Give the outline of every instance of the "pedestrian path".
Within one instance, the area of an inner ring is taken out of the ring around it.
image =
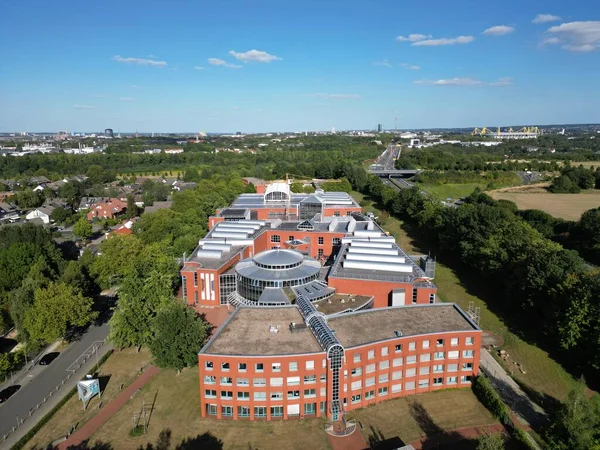
[[[349,435],[345,436],[334,436],[328,433],[328,439],[331,446],[333,450],[364,450],[369,448],[363,436],[358,429],[354,429],[356,430]]]
[[[149,366],[138,378],[121,392],[109,403],[100,410],[93,418],[72,434],[69,438],[58,445],[58,450],[65,450],[70,446],[75,446],[88,439],[126,404],[134,392],[146,385],[149,380],[161,370],[154,366]]]

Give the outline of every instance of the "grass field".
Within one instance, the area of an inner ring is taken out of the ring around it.
[[[98,412],[98,406],[101,402],[105,405],[119,393],[121,384],[128,385],[138,376],[140,367],[146,366],[150,360],[150,355],[147,350],[143,350],[138,353],[135,349],[127,349],[120,352],[114,352],[103,365],[99,373],[101,381],[102,399],[97,396],[91,399],[85,411],[77,395],[72,396],[65,404],[58,413],[53,416],[27,444],[25,448],[46,448],[46,445],[67,434],[71,427],[77,423],[79,427],[85,423]]]
[[[450,198],[454,200],[470,195],[477,187],[485,189],[486,185],[479,183],[466,183],[464,184],[453,184],[431,185],[424,184],[419,186],[425,190],[437,195],[443,200]]]
[[[326,433],[323,428],[325,419],[307,419],[288,421],[240,421],[234,422],[225,420],[201,419],[199,408],[199,385],[197,368],[185,369],[179,376],[171,370],[163,370],[146,385],[135,399],[131,400],[100,429],[92,436],[91,441],[111,442],[119,450],[135,449],[149,442],[154,443],[163,429],[170,429],[172,438],[173,448],[185,439],[197,438],[204,445],[190,446],[185,448],[215,449],[220,448],[245,450],[258,448],[262,450],[273,449],[330,449]],[[132,427],[132,413],[141,411],[143,401],[148,409],[156,401],[150,418],[148,436],[130,437],[129,433]]]
[[[533,390],[562,400],[575,385],[575,379],[545,352],[536,346],[525,341],[511,331],[507,325],[486,302],[483,298],[493,298],[494,293],[486,291],[487,286],[482,286],[478,279],[467,279],[464,275],[461,280],[453,270],[438,261],[436,265],[436,275],[434,282],[438,288],[438,296],[444,301],[457,303],[462,309],[467,310],[471,300],[476,307],[480,307],[480,324],[482,329],[494,332],[502,337],[505,342],[504,349],[510,354],[511,359],[524,365],[527,374],[523,374],[518,371],[514,373],[515,378]],[[390,216],[382,226],[393,234],[399,246],[410,254],[419,254],[428,253],[431,249],[424,243],[419,241],[419,234],[409,224]],[[370,210],[380,215],[381,211],[360,193],[352,192],[357,201],[363,200],[366,211]]]
[[[600,161],[585,161],[581,162],[573,162],[572,161],[571,166],[575,167],[579,167],[581,165],[587,168],[589,168],[593,166],[595,168],[599,168],[600,166]]]
[[[590,190],[577,194],[528,193],[510,192],[493,192],[489,195],[496,199],[503,199],[512,201],[516,203],[519,209],[537,209],[542,210],[555,217],[571,220],[579,220],[582,213],[590,209],[600,207],[600,190]]]
[[[384,402],[359,410],[348,413],[349,418],[355,418],[363,425],[362,432],[367,444],[374,435],[382,439],[389,439],[398,435],[406,444],[426,436],[432,439],[434,434],[441,434],[457,428],[487,425],[498,422],[477,399],[469,388],[459,390],[447,390],[405,397]]]

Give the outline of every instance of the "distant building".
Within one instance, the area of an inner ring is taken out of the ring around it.
[[[184,151],[184,149],[182,148],[170,148],[164,150],[164,153],[169,154],[176,154],[183,153]]]
[[[30,212],[26,215],[26,219],[30,221],[34,219],[41,219],[44,224],[49,224],[51,220],[51,214],[55,208],[51,206],[44,206],[37,208]]]
[[[383,132],[383,126],[382,124],[378,124],[377,129],[377,130],[379,133]]]
[[[104,132],[105,137],[109,138],[113,138],[114,136],[114,134],[113,129],[109,128],[106,128]]]

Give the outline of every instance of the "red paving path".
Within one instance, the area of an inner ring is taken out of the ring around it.
[[[92,418],[84,425],[76,431],[65,441],[58,445],[58,450],[64,450],[71,446],[77,445],[91,436],[95,432],[129,401],[131,396],[136,390],[141,388],[155,375],[161,370],[154,366],[149,366],[132,384],[127,387],[115,398],[105,406]]]
[[[328,439],[331,446],[333,450],[364,450],[369,448],[363,436],[357,428],[353,433],[348,436],[340,437],[336,437],[328,434]]]

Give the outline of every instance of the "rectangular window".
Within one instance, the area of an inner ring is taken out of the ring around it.
[[[267,408],[264,406],[258,406],[254,407],[254,414],[255,418],[266,418],[267,414]]]
[[[196,272],[194,272],[194,286],[197,287],[198,285],[198,273]]]
[[[407,356],[406,359],[406,364],[412,364],[416,363],[417,360],[417,356],[415,355],[411,355],[413,356]]]
[[[296,240],[293,238],[295,237],[291,235],[288,237],[288,241],[292,241]]]
[[[379,368],[380,370],[384,370],[389,368],[389,361],[385,360],[387,361],[381,361],[379,364]]]
[[[215,390],[205,390],[205,398],[216,398],[217,394],[217,391]]]
[[[303,380],[305,384],[309,384],[316,383],[316,375],[306,375]]]
[[[435,352],[434,355],[434,360],[440,360],[444,359],[445,355],[446,354],[442,351],[443,352]]]
[[[194,300],[195,304],[198,304],[199,302],[199,296],[198,291],[195,291],[194,294]]]
[[[322,382],[326,382],[326,374],[321,374],[320,377],[320,381]]]
[[[388,347],[382,347],[381,350],[381,356],[387,356],[388,354]]]
[[[237,399],[240,400],[249,400],[250,398],[250,393],[248,392],[243,391],[241,392],[237,392]]]
[[[435,302],[435,293],[430,293],[429,296],[429,302],[430,304],[434,304]]]
[[[401,352],[402,350],[402,344],[399,344],[395,345],[395,352]]]
[[[262,363],[257,363],[255,366],[255,371],[258,372],[263,372],[264,370],[264,364]]]
[[[253,399],[259,401],[260,401],[266,400],[266,392],[254,392],[253,395]]]
[[[448,359],[458,359],[459,357],[459,351],[457,350],[455,351],[448,351]]]
[[[270,240],[272,244],[273,243],[280,243],[281,241],[281,237],[278,235],[272,235]]]
[[[184,300],[187,299],[187,294],[186,290],[187,284],[186,286],[187,281],[187,277],[186,276],[182,276],[182,296]]]
[[[398,371],[396,371],[392,373],[392,380],[397,380],[402,379],[402,370]]]
[[[318,249],[318,258],[321,258],[322,257],[324,253],[323,249]]]
[[[358,367],[359,368],[355,368],[351,369],[351,374],[354,378],[354,376],[358,376],[362,375],[362,368]]]
[[[292,377],[287,377],[287,384],[290,386],[295,385],[299,385],[300,383],[300,377],[298,376],[294,376]]]
[[[433,368],[433,372],[435,373],[439,373],[444,371],[444,365],[434,365]]]
[[[429,366],[419,367],[419,375],[428,375],[429,373]]]
[[[213,368],[213,362],[211,361],[206,361],[205,364],[205,368],[208,370],[212,370]]]
[[[211,404],[207,404],[206,407],[207,414],[210,415],[216,416],[217,414],[217,405]]]
[[[412,351],[416,350],[416,343],[414,341],[409,343],[409,351]]]
[[[321,389],[320,387],[320,395],[321,397],[325,397],[327,395],[326,392],[326,388],[322,387]]]
[[[460,380],[462,384],[463,383],[471,383],[472,377],[470,376],[461,376]]]
[[[324,401],[320,402],[320,409],[321,413],[325,413],[326,407],[326,403],[327,402]]]
[[[370,364],[366,366],[366,373],[370,373],[375,371],[376,369],[375,364]]]
[[[418,295],[417,290],[417,288],[413,288],[412,295],[412,304],[416,304],[417,302]]]
[[[411,369],[406,369],[405,372],[406,377],[411,377],[416,375],[416,368],[409,368]]]
[[[225,363],[221,363],[221,370],[224,371],[229,371],[230,367],[230,364],[227,362],[223,362]]]
[[[459,344],[459,339],[457,338],[451,338],[451,346],[458,346]]]
[[[375,385],[375,377],[370,377],[365,380],[365,385],[368,386],[366,387]]]
[[[353,355],[353,360],[356,364],[356,362],[360,362],[361,361],[361,357],[360,353],[357,353]]]
[[[430,341],[428,340],[426,340],[422,342],[422,348],[424,349],[428,349],[430,346]]]
[[[458,364],[448,364],[447,367],[447,371],[450,372],[457,372],[458,370]]]
[[[275,378],[270,378],[269,384],[273,387],[274,386],[276,387],[283,386],[283,378],[281,377],[273,377]]]
[[[318,245],[323,245],[324,243],[324,238],[322,237],[318,237]]]
[[[306,370],[314,370],[315,364],[314,366],[314,361],[307,361],[306,360],[305,365]]]
[[[272,417],[283,417],[283,406],[275,406],[270,408],[271,416]]]
[[[415,383],[414,381],[410,381],[405,383],[405,390],[407,391],[416,389],[415,388]]]
[[[220,384],[223,385],[232,385],[233,381],[231,377],[220,377]]]
[[[304,392],[304,397],[316,397],[316,390],[314,389],[305,389]]]
[[[238,371],[246,371],[247,367],[246,363],[239,363],[238,366]]]
[[[436,344],[437,347],[443,347],[444,345],[444,339],[437,339]]]
[[[388,388],[386,387],[382,387],[378,389],[378,396],[384,396],[388,394]]]
[[[358,380],[351,383],[351,390],[357,390],[362,389],[362,380]]]
[[[236,385],[239,386],[249,386],[249,379],[247,378],[237,378],[236,381]]]
[[[229,399],[233,398],[233,392],[231,391],[221,391],[220,393],[220,397],[224,399]]]
[[[439,386],[443,384],[443,378],[441,377],[435,377],[437,378],[433,378],[433,385],[435,386]]]
[[[402,388],[402,385],[400,384],[394,384],[396,385],[392,385],[391,390],[392,394],[401,392]]]
[[[473,345],[473,337],[467,337],[466,340],[466,345]]]
[[[270,395],[271,400],[282,400],[283,398],[283,392],[271,392]]]
[[[296,362],[289,362],[289,371],[297,371],[298,369],[298,363]]]
[[[281,372],[281,363],[273,363],[272,366],[272,371],[275,372]]]
[[[462,363],[461,370],[464,371],[468,371],[472,370],[473,366],[473,364],[471,363],[464,363],[463,365]]]
[[[367,400],[371,399],[375,397],[375,391],[373,390],[369,391],[368,390],[365,394],[365,399]]]
[[[334,216],[336,217],[340,217],[340,212],[338,211],[334,211]]]
[[[238,406],[238,417],[249,417],[250,415],[250,408],[245,406]]]
[[[253,381],[253,386],[266,386],[266,379],[264,378],[254,378]]]
[[[341,239],[339,238],[334,237],[332,240],[333,247],[334,246],[340,246],[341,244]]]
[[[379,383],[387,383],[389,380],[389,374],[386,373],[379,376]]]
[[[474,355],[474,351],[472,350],[464,350],[463,353],[463,358],[472,358]]]
[[[398,367],[403,365],[403,358],[397,358],[393,360],[392,365],[394,367]]]
[[[223,417],[233,417],[233,407],[231,406],[222,406],[221,408]]]
[[[431,354],[427,353],[428,354],[424,354],[420,355],[420,362],[426,362],[430,361],[431,357]]]
[[[456,376],[452,376],[447,378],[447,384],[456,384],[457,382],[457,378]]]
[[[360,394],[356,394],[356,395],[351,396],[351,403],[359,403],[361,400],[361,396]]]
[[[419,380],[419,388],[425,388],[429,387],[429,380],[427,379],[421,379],[423,380]]]
[[[299,398],[300,396],[300,391],[298,390],[287,391],[287,397],[288,399],[292,399]]]
[[[367,358],[370,360],[370,359],[374,359],[375,355],[375,351],[374,350],[370,350],[369,349]]]
[[[304,405],[304,414],[307,415],[315,415],[316,413],[316,403],[308,403]]]
[[[214,376],[205,376],[204,379],[204,383],[207,384],[215,384],[216,382],[216,377]]]

